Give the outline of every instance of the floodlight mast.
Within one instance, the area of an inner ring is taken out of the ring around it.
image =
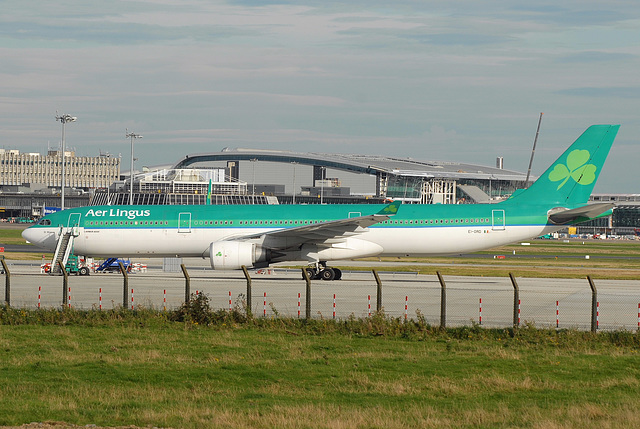
[[[131,142],[131,159],[130,168],[131,166],[130,175],[130,186],[129,205],[133,205],[133,196],[134,174],[134,148],[133,143],[134,139],[143,138],[143,136],[132,132],[130,134],[127,129],[126,129],[126,138],[130,138]]]
[[[60,121],[62,125],[62,136],[61,141],[62,159],[61,190],[61,210],[65,210],[65,187],[66,175],[65,166],[66,162],[65,149],[65,124],[68,122],[75,122],[78,118],[68,114],[60,115],[59,116],[56,111],[56,121]]]
[[[292,161],[291,164],[293,164],[293,203],[295,206],[296,202],[296,165],[300,163],[296,161]]]
[[[321,196],[320,194],[321,199],[320,203],[321,205],[324,204],[323,198],[324,190],[324,182],[326,175],[326,166],[321,166],[322,175],[321,176]]]
[[[258,160],[257,158],[253,158],[249,160],[252,164],[252,204],[256,205],[255,204],[255,164]]]

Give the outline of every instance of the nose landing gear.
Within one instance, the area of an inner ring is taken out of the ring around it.
[[[314,280],[319,279],[326,280],[324,281],[340,280],[342,276],[342,271],[337,268],[326,267],[326,261],[321,261],[310,266],[305,269],[310,279]]]

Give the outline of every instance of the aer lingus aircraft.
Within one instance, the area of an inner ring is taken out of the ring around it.
[[[327,280],[341,278],[340,269],[327,267],[327,261],[374,256],[419,256],[452,254],[477,251],[557,231],[565,226],[598,217],[609,212],[614,205],[606,203],[586,205],[620,125],[595,125],[588,128],[537,181],[525,190],[517,191],[508,200],[494,204],[456,205],[402,205],[397,202],[386,205],[252,205],[92,206],[65,210],[45,216],[37,224],[23,231],[23,238],[38,246],[54,251],[64,241],[73,240],[74,253],[92,257],[131,256],[160,257],[172,256],[209,258],[213,269],[239,269],[243,265],[256,268],[283,261],[304,261],[310,263],[310,275]]]

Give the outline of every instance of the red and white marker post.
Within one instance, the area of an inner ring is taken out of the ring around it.
[[[231,292],[230,290],[228,294],[229,298],[229,312],[233,311],[232,310],[232,303]]]
[[[482,298],[479,298],[479,325],[482,325]]]
[[[559,328],[559,301],[556,301],[556,328]]]
[[[372,296],[368,295],[368,317],[371,317],[371,297]]]
[[[38,304],[37,308],[40,309],[41,307],[41,286],[39,286],[38,291],[39,289],[38,294]]]
[[[405,306],[404,310],[405,310],[404,314],[405,322],[407,321],[408,317],[408,296],[405,296]]]
[[[133,312],[134,308],[134,290],[132,287],[131,292],[131,309]]]
[[[166,289],[164,289],[163,292],[163,311],[166,311]]]
[[[335,321],[336,315],[336,294],[333,294],[333,318]]]
[[[264,296],[263,309],[263,317],[266,317],[266,294],[267,296],[266,292],[264,292]]]
[[[298,293],[298,304],[297,302],[298,310],[297,314],[299,319],[301,315],[301,293]]]
[[[102,310],[102,288],[99,288],[99,310]]]

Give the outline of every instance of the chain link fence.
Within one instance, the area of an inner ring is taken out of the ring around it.
[[[368,317],[380,309],[389,317],[411,320],[422,316],[431,325],[458,326],[477,324],[487,327],[506,327],[530,324],[540,327],[573,328],[583,330],[637,330],[640,326],[640,281],[593,280],[594,291],[586,279],[511,278],[420,275],[409,273],[378,272],[378,278],[371,272],[345,272],[341,281],[305,280],[302,270],[268,269],[247,271],[245,276],[240,272],[220,272],[195,268],[169,273],[157,270],[123,276],[119,273],[72,276],[66,278],[39,273],[39,267],[7,264],[4,260],[4,301],[12,306],[22,308],[59,308],[64,305],[79,309],[110,309],[122,306],[126,308],[144,307],[160,310],[171,310],[179,307],[190,294],[205,293],[213,309],[246,311],[249,305],[254,317],[287,317],[339,319]]]

